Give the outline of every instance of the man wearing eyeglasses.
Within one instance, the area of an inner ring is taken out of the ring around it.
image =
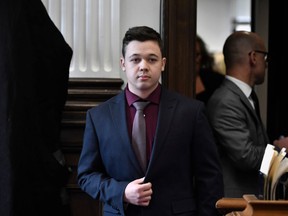
[[[269,142],[267,134],[260,117],[257,96],[255,97],[254,87],[263,83],[265,78],[265,73],[267,66],[268,53],[263,40],[260,36],[252,32],[238,31],[231,34],[226,40],[223,48],[223,52],[226,69],[226,78],[218,89],[214,93],[207,104],[208,114],[215,136],[219,149],[223,170],[225,197],[241,197],[245,194],[253,194],[259,196],[261,187],[259,183],[259,171],[266,146]]]

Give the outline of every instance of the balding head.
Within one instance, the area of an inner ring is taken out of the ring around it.
[[[229,36],[226,40],[224,44],[223,51],[224,59],[226,67],[226,74],[233,76],[251,85],[258,84],[264,80],[262,74],[265,73],[265,66],[266,65],[265,61],[259,61],[259,59],[251,58],[255,56],[255,51],[260,50],[266,52],[265,44],[261,37],[257,34],[252,32],[244,31],[236,31]],[[264,63],[264,67],[260,67]],[[253,53],[253,56],[249,55]],[[261,59],[263,60],[263,54]],[[264,72],[262,73],[260,69]]]
[[[235,64],[240,64],[244,63],[247,56],[250,51],[255,50],[264,50],[265,48],[264,42],[256,33],[244,31],[239,31],[232,33],[226,40],[223,49],[224,60],[227,68],[229,68]]]

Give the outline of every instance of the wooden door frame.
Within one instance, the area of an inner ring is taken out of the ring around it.
[[[167,62],[165,70],[162,76],[162,84],[170,89],[178,92],[189,97],[194,97],[195,63],[195,51],[196,25],[197,13],[196,8],[197,4],[197,0],[161,0],[160,25],[160,29],[164,42],[164,54],[167,59]]]

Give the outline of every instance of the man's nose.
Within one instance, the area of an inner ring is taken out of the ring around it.
[[[146,60],[142,60],[140,63],[140,69],[141,71],[145,71],[148,70],[148,62]]]

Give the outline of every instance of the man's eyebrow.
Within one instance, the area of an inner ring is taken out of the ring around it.
[[[136,53],[131,55],[130,54],[129,58],[132,57],[139,56],[141,55]]]
[[[159,56],[153,53],[149,54],[144,56],[147,57],[157,57],[158,59]],[[133,54],[128,57],[129,58],[138,57],[143,55],[139,54],[135,53],[137,54]]]
[[[133,54],[129,56],[128,55],[128,59],[133,59],[131,58],[139,57],[141,55],[139,54]]]

